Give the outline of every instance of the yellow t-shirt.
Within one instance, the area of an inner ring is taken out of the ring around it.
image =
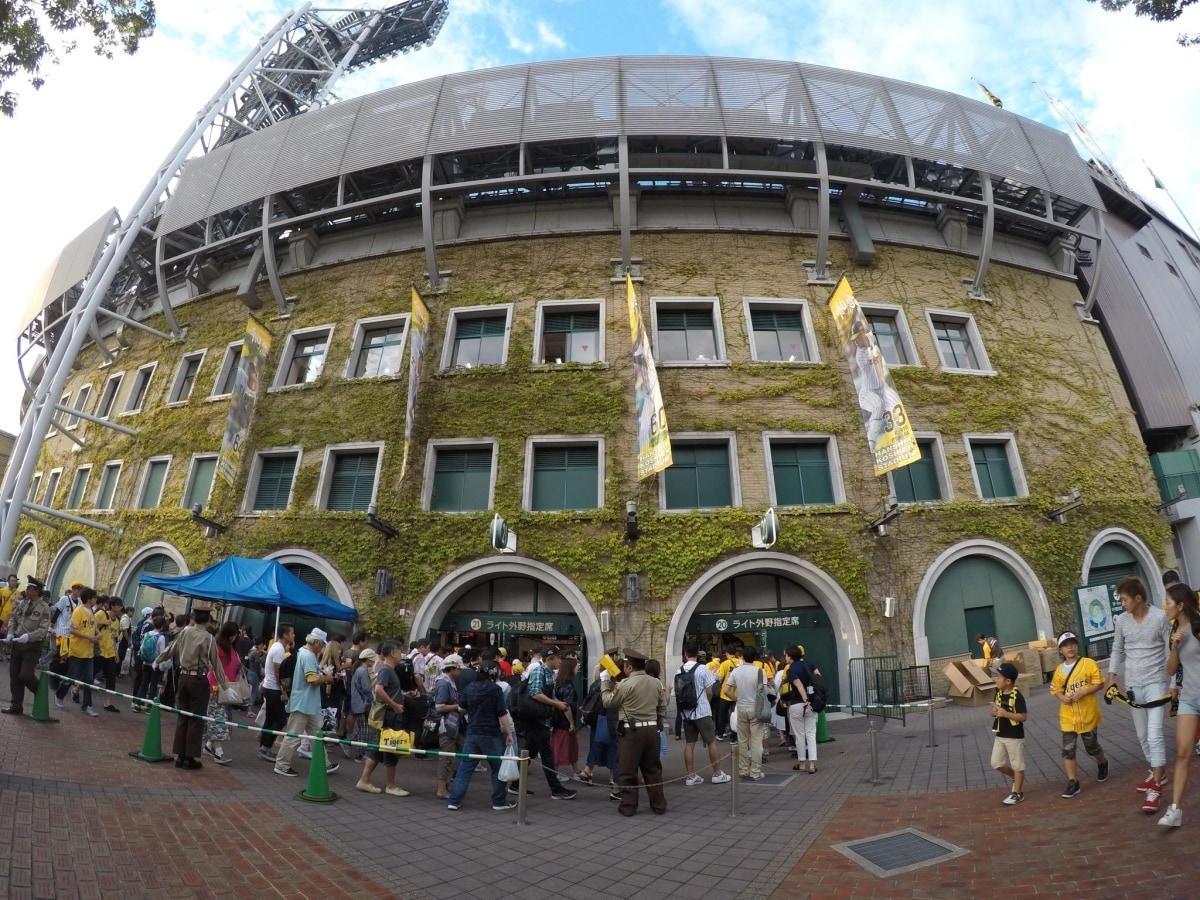
[[[8,619],[11,615],[15,604],[13,598],[18,593],[5,587],[0,589],[0,623],[6,623]]]
[[[97,624],[95,615],[87,608],[86,604],[80,603],[73,611],[71,617],[71,627],[75,630],[89,636],[95,637],[97,632]],[[93,658],[95,654],[95,647],[94,643],[72,634],[69,639],[69,656],[82,659]]]
[[[1060,729],[1064,732],[1073,732],[1079,734],[1094,731],[1102,721],[1099,699],[1100,693],[1096,692],[1072,704],[1060,703]],[[1072,670],[1070,664],[1063,663],[1056,668],[1051,684],[1051,694],[1058,695],[1091,685],[1100,685],[1104,683],[1104,678],[1095,661],[1089,658],[1080,658]],[[1069,684],[1067,680],[1067,669],[1071,670]]]
[[[95,615],[99,641],[99,653],[102,658],[116,658],[116,631],[119,625],[110,619],[106,611],[98,609]]]
[[[731,670],[741,663],[737,657],[721,661],[717,676],[721,687],[720,698],[728,702],[733,702],[734,698],[726,693],[725,687],[728,675]]]

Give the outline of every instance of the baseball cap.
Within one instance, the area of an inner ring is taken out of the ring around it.
[[[1005,678],[1015,682],[1018,679],[1019,673],[1015,665],[1009,662],[1004,662],[997,669],[998,674]]]
[[[540,648],[539,652],[543,659],[560,655],[560,651],[558,647],[553,645],[544,645]]]
[[[326,644],[328,641],[326,632],[319,628],[314,628],[306,637],[305,642],[307,643],[315,641],[319,641]]]
[[[373,662],[377,660],[377,655],[375,651],[369,648],[361,650],[357,659],[369,662]]]
[[[524,673],[525,669],[523,664],[520,660],[516,660],[512,663],[511,667],[514,674],[520,674]]]
[[[70,584],[70,589],[73,589],[85,587],[83,583],[79,581],[75,581]]]
[[[461,669],[463,664],[462,657],[458,654],[448,654],[443,660],[443,668],[454,668]]]
[[[154,610],[150,607],[143,607],[140,614],[144,617],[150,615]]]
[[[1072,641],[1078,642],[1078,639],[1076,635],[1070,631],[1066,631],[1060,635],[1057,641],[1057,646],[1061,647],[1065,643]]]

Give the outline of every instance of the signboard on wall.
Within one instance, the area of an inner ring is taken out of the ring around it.
[[[1074,588],[1074,594],[1081,636],[1087,643],[1091,643],[1111,638],[1115,630],[1114,620],[1123,610],[1114,584],[1102,584]]]

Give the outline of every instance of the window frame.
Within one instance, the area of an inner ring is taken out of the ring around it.
[[[400,313],[358,319],[354,325],[351,349],[343,370],[343,380],[363,380],[396,379],[401,378],[405,374],[403,366],[405,352],[408,348],[408,341],[411,319],[411,313]],[[366,336],[369,331],[396,327],[398,324],[403,328],[400,340],[400,366],[395,374],[385,375],[355,375],[359,357],[362,352]]]
[[[125,371],[110,374],[105,382],[105,386],[100,395],[95,414],[97,418],[108,420],[112,418],[113,413],[122,385]],[[108,393],[109,385],[113,385],[112,394],[105,412],[101,415],[101,408],[105,402],[105,398]]]
[[[42,505],[48,508],[54,508],[53,501],[61,481],[61,475],[63,471],[63,467],[56,467],[49,470],[46,482],[46,489],[43,496]]]
[[[335,328],[335,323],[296,329],[289,333],[276,370],[275,376],[269,391],[277,391],[287,389],[293,389],[317,382],[325,373],[325,364],[328,360],[332,345]],[[298,343],[323,333],[325,337],[325,349],[322,358],[322,370],[311,380],[292,384],[287,381]]]
[[[105,461],[103,465],[100,478],[98,479],[94,505],[92,509],[96,511],[111,511],[115,509],[117,493],[123,471],[123,459]],[[112,492],[107,506],[101,506],[100,500],[105,481],[106,474],[110,469],[114,469],[116,473],[112,485]]]
[[[963,433],[963,440],[972,477],[976,497],[985,503],[1010,503],[1029,496],[1029,492],[1014,432],[1002,433]],[[1012,497],[1002,497],[986,498],[982,495],[979,477],[973,455],[973,443],[1003,444],[1008,462],[1016,494]]]
[[[774,298],[755,296],[743,297],[743,309],[751,360],[759,363],[779,365],[819,365],[823,364],[808,300],[801,298]],[[805,351],[809,358],[801,360],[773,360],[760,358],[753,323],[752,313],[754,309],[769,310],[790,310],[798,306],[801,312],[802,332],[806,346]]]
[[[725,442],[730,475],[730,509],[741,509],[743,504],[740,482],[739,462],[736,433],[731,431],[720,432],[688,432],[671,435],[672,447],[693,444],[711,444]],[[704,513],[722,510],[728,507],[701,507],[675,508],[666,506],[666,478],[662,477],[658,479],[658,504],[660,513],[673,514]]]
[[[185,483],[180,502],[181,508],[190,509],[195,505],[188,502],[195,480],[197,462],[201,460],[219,460],[219,453],[213,452],[199,452],[192,454],[189,464],[188,474]],[[214,467],[213,479],[209,487],[208,495],[200,505],[202,509],[208,505],[217,475]]]
[[[93,466],[91,463],[79,465],[76,469],[68,496],[67,505],[63,507],[66,510],[76,510],[85,509],[86,494]],[[72,505],[76,487],[81,473],[85,476],[82,485],[80,485],[78,502]]]
[[[295,489],[297,477],[303,461],[304,452],[302,446],[290,446],[265,448],[255,452],[248,477],[241,510],[242,514],[259,515],[271,515],[292,510],[295,504]],[[288,494],[287,504],[281,509],[271,509],[261,510],[254,507],[256,497],[262,472],[262,465],[264,458],[274,457],[295,456],[295,465]],[[218,475],[214,471],[214,483]]]
[[[32,476],[26,499],[29,502],[38,503],[37,498],[40,492],[41,484],[44,472],[38,471]]]
[[[166,406],[179,406],[187,403],[194,394],[196,383],[200,375],[207,352],[207,348],[185,354],[181,358],[176,370],[176,373],[168,394]],[[179,396],[183,381],[185,371],[188,364],[193,359],[198,360],[195,375],[192,380],[190,388],[186,397]]]
[[[881,303],[865,303],[859,302],[859,307],[865,318],[872,315],[893,317],[897,327],[898,339],[907,357],[913,361],[901,363],[886,362],[889,369],[909,367],[919,367],[923,365],[917,350],[904,308],[900,305]],[[878,336],[875,341],[878,345]],[[940,351],[938,357],[940,362]]]
[[[846,491],[836,435],[820,432],[763,431],[762,440],[767,477],[769,502],[772,507],[793,510],[802,510],[826,508],[846,503]],[[831,504],[783,504],[779,501],[774,472],[772,443],[776,441],[781,443],[824,444],[828,462],[833,498]]]
[[[509,355],[514,307],[513,303],[454,307],[449,310],[442,351],[440,371],[449,372],[479,368],[502,367],[507,365]],[[453,362],[459,319],[488,318],[495,316],[499,311],[503,311],[505,316],[505,326],[503,338],[501,359],[499,363],[482,366],[455,366]]]
[[[58,424],[58,415],[67,416],[67,414],[55,410],[51,416],[50,423],[46,433],[47,438],[57,435],[59,431]],[[70,407],[73,391],[67,390],[61,397],[57,405],[63,407]],[[63,421],[65,427],[65,417]]]
[[[485,437],[485,438],[430,439],[426,444],[425,469],[421,500],[423,510],[449,515],[467,515],[489,511],[494,508],[496,483],[498,471],[498,439]],[[436,469],[437,455],[442,450],[467,450],[488,448],[491,452],[491,466],[488,502],[483,510],[460,511],[432,510],[432,499]]]
[[[651,297],[651,335],[653,343],[655,365],[661,367],[727,367],[731,365],[725,340],[720,296],[696,296],[694,297]],[[710,308],[713,325],[714,348],[717,358],[710,360],[667,360],[662,357],[658,320],[659,307],[690,309],[703,307],[707,304]]]
[[[952,310],[926,309],[925,313],[927,322],[939,363],[940,370],[944,372],[977,375],[995,375],[982,339],[975,322],[975,317],[971,314]],[[938,321],[950,322],[965,325],[970,345],[974,351],[980,368],[964,368],[946,365],[942,355],[935,326]]]
[[[121,415],[133,415],[141,412],[146,403],[158,363],[155,361],[138,367],[134,375],[134,380],[131,384]],[[131,407],[136,394],[136,387],[145,372],[145,380],[138,403],[137,407]]]
[[[160,508],[171,468],[173,457],[169,455],[160,455],[147,458],[144,463],[137,495],[136,509],[143,510]],[[159,493],[158,502],[153,506],[144,506],[145,494],[148,483],[150,472],[155,463],[166,462],[166,467]]]
[[[603,298],[583,298],[579,299],[540,300],[537,305],[533,343],[532,364],[536,366],[546,366],[554,368],[569,365],[594,366],[599,365],[607,365],[606,344],[607,303]],[[599,317],[596,361],[588,363],[569,361],[561,363],[547,361],[544,357],[544,328],[546,312],[563,313],[592,311],[594,308]]]
[[[244,339],[238,339],[227,344],[221,363],[209,395],[210,400],[224,399],[232,396],[232,390],[224,393],[218,393],[219,389],[228,378],[231,370],[235,370],[240,360]]]
[[[529,512],[547,513],[558,512],[583,512],[604,507],[605,501],[604,485],[606,468],[605,463],[606,440],[603,434],[590,434],[586,435],[542,435],[526,437],[525,446],[525,462],[522,487],[522,509]],[[532,506],[535,469],[535,454],[537,449],[545,447],[594,446],[597,450],[597,505],[583,510],[534,510]]]
[[[81,386],[75,395],[76,399],[73,408],[80,412],[87,413],[86,407],[90,400],[93,386],[90,382]],[[65,430],[76,430],[79,426],[82,420],[78,415],[67,415],[64,424]]]
[[[914,437],[918,443],[923,442],[931,442],[933,446],[931,454],[942,499],[935,501],[896,501],[901,507],[933,506],[950,502],[954,499],[953,490],[946,462],[944,446],[939,432],[914,432]],[[886,475],[890,497],[896,497],[895,483],[893,479],[893,472],[889,471]]]
[[[381,479],[385,444],[384,440],[376,442],[353,442],[326,446],[319,477],[316,507],[324,511],[342,513],[358,513],[358,510],[330,510],[328,504],[336,460],[339,455],[347,455],[373,450],[377,451],[376,465],[371,495],[368,505],[376,503]]]

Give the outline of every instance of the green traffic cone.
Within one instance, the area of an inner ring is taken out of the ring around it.
[[[830,736],[827,726],[826,717],[823,710],[818,713],[816,736],[817,743],[824,743],[833,742],[836,740]]]
[[[49,708],[49,697],[48,674],[44,668],[41,673],[37,690],[35,696],[32,713],[28,716],[31,720],[42,723],[55,723],[60,720],[50,717]]]
[[[171,758],[162,754],[162,748],[159,703],[152,702],[148,717],[147,724],[142,747],[140,751],[131,752],[129,756],[153,763],[170,761]]]
[[[328,784],[328,775],[326,767],[326,755],[324,737],[324,733],[319,731],[314,737],[312,754],[307,783],[305,790],[296,795],[296,799],[312,802],[324,803],[335,802],[338,798],[337,794],[330,791]]]

